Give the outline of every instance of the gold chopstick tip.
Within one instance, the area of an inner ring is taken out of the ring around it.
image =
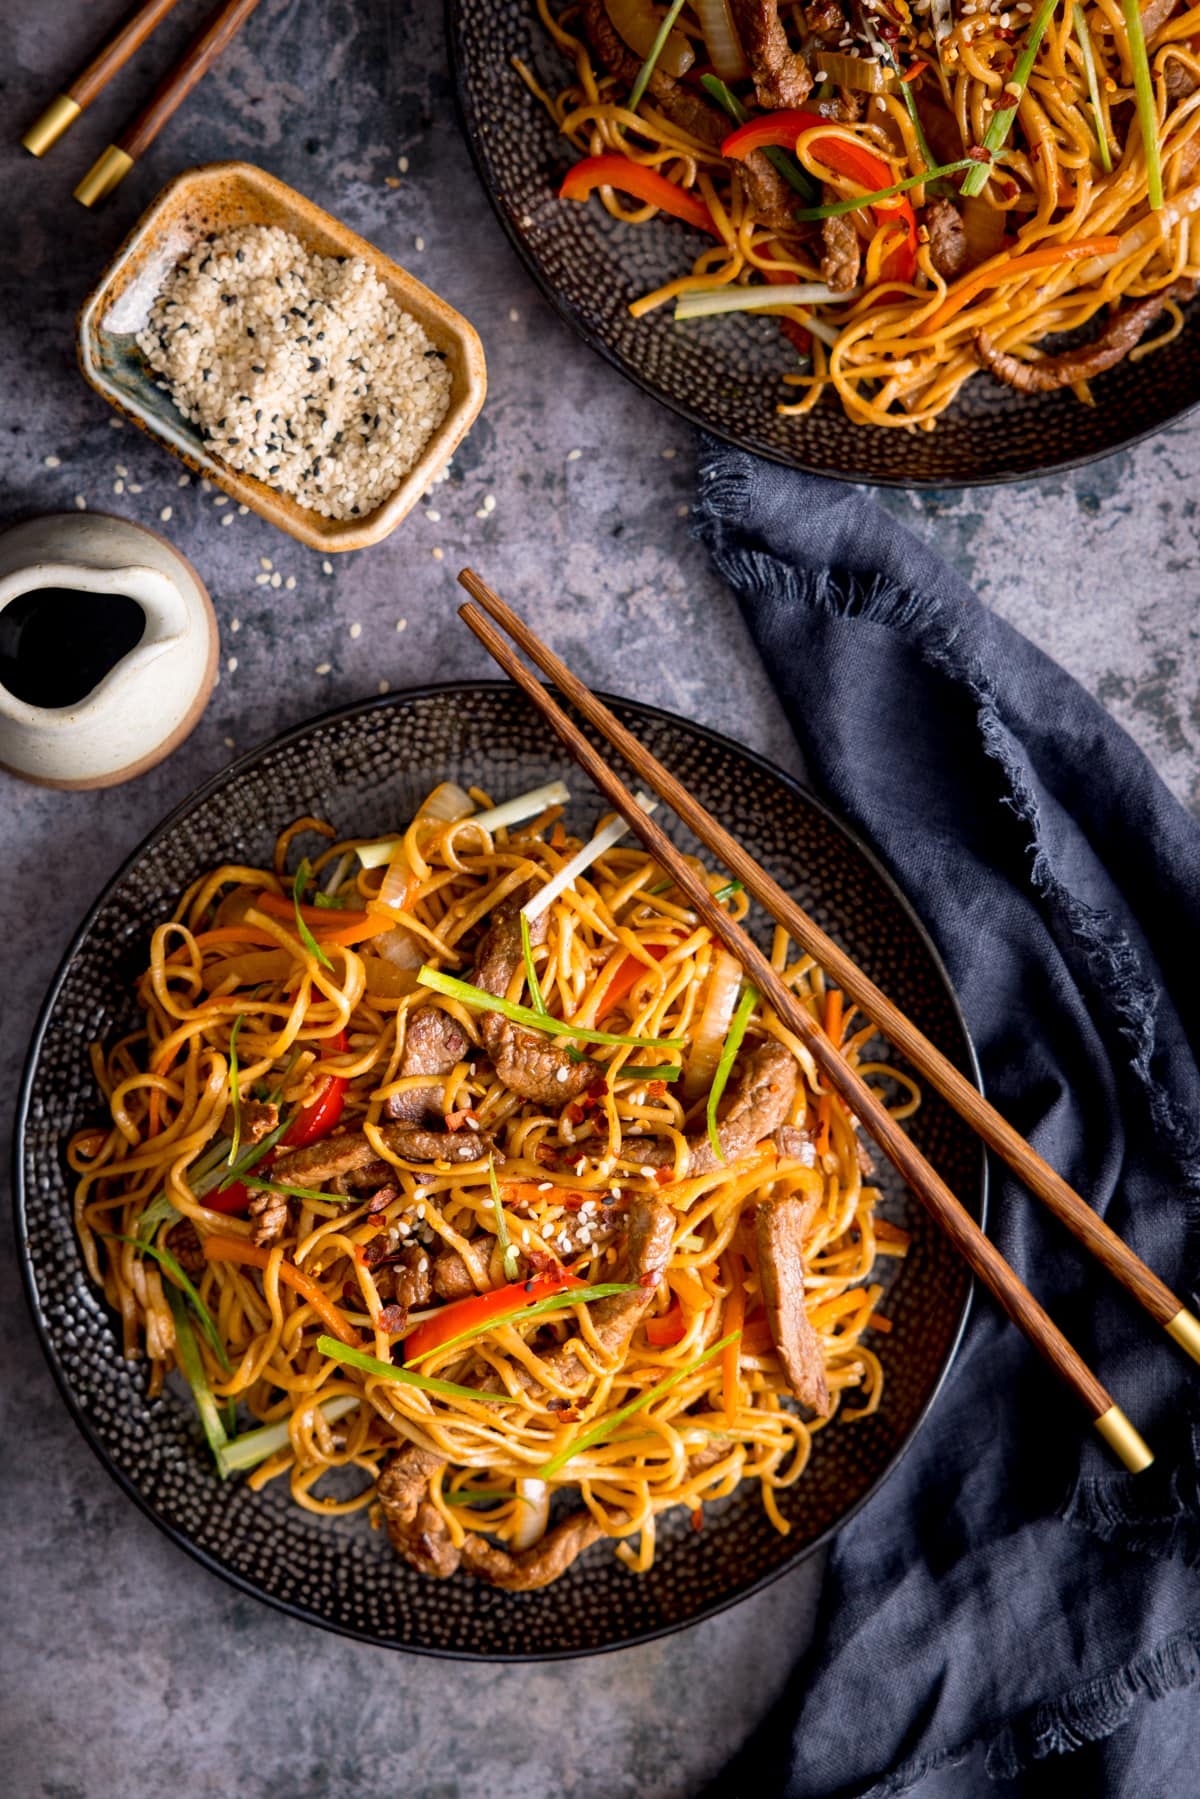
[[[110,145],[83,178],[74,191],[74,198],[89,209],[103,199],[115,189],[133,166],[133,159],[116,145]]]
[[[1195,1361],[1200,1362],[1200,1321],[1187,1307],[1181,1307],[1180,1311],[1164,1326],[1167,1332]]]
[[[80,115],[82,108],[67,95],[59,93],[21,140],[22,146],[36,157],[42,157]]]
[[[1140,1473],[1154,1461],[1154,1454],[1119,1406],[1114,1404],[1095,1420],[1095,1427],[1130,1472]]]

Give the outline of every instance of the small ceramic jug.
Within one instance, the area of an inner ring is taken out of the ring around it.
[[[21,641],[18,629],[4,630],[4,612],[23,597],[47,590],[47,613],[39,637],[41,661],[33,679],[39,691],[74,693],[71,676],[72,639],[64,632],[54,649],[63,666],[46,668],[46,639],[54,636],[54,610],[65,594],[76,618],[86,616],[87,596],[95,595],[98,614],[106,596],[120,595],[140,608],[145,622],[139,636],[134,623],[128,646],[86,692],[64,704],[36,704],[11,689],[30,688],[10,648],[0,662],[0,765],[23,778],[58,788],[92,788],[125,781],[161,760],[188,735],[200,717],[215,681],[219,635],[209,596],[192,565],[155,532],[106,514],[48,514],[0,533],[0,640],[6,647]],[[137,616],[127,604],[121,610],[125,622]],[[21,618],[31,611],[28,597]]]

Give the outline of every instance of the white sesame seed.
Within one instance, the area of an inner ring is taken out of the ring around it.
[[[230,631],[235,633],[241,630],[241,622],[239,617],[233,617],[230,622]]]
[[[824,82],[829,78],[825,70],[816,70],[813,78],[815,82],[820,83]]]
[[[322,563],[322,572],[326,575],[332,575],[333,571],[333,567],[331,563],[327,558]]]
[[[282,583],[282,576],[277,570],[269,576],[269,583],[272,588],[277,589],[281,587]]]
[[[119,430],[123,428],[123,421],[118,418],[111,418],[108,420],[109,428]]]
[[[650,1166],[644,1165],[638,1170],[642,1177],[648,1179],[653,1179],[656,1171]]]
[[[569,1078],[569,1069],[565,1066],[561,1066],[555,1072],[555,1079],[560,1084],[566,1084]]]
[[[538,1184],[538,1190],[543,1192],[552,1190],[553,1183],[549,1181],[544,1181]]]
[[[75,507],[80,510],[87,510],[87,502],[83,494],[75,494],[74,499]]]
[[[227,669],[230,674],[236,673],[238,666],[238,658],[234,656],[227,657]]]
[[[185,473],[177,478],[176,486],[181,489],[191,486],[191,476]]]
[[[117,478],[112,485],[112,491],[118,495],[123,494],[125,490],[125,484],[123,480]]]
[[[140,494],[144,489],[142,484],[131,483],[128,488],[129,493],[134,494]]]
[[[574,462],[580,460],[583,454],[582,449],[574,448],[567,452],[565,460],[569,462]]]
[[[60,458],[52,454],[48,454],[43,458],[44,466],[50,469],[61,467],[61,462]]]
[[[239,516],[247,516],[249,512],[249,508],[243,504],[239,504],[237,510]]]
[[[235,514],[229,513],[223,515],[219,521],[222,527],[231,526],[235,521]]]
[[[475,510],[474,516],[478,519],[483,520],[487,520],[490,515],[486,508],[481,507]]]
[[[431,508],[426,511],[426,518],[431,522],[440,522],[442,516],[439,510]]]
[[[232,750],[235,746],[235,740],[231,737],[226,736],[223,740],[225,747]]]
[[[398,168],[401,173],[407,173],[409,169],[409,158],[403,155],[398,158]]]
[[[229,497],[223,491],[219,491],[213,495],[212,503],[215,507],[221,508],[229,504]]]
[[[350,638],[356,640],[361,637],[363,628],[360,622],[350,624],[349,631]]]
[[[403,632],[407,627],[408,622],[406,618],[402,618],[396,621],[395,629],[397,633]]]
[[[690,507],[686,502],[677,506],[677,516],[681,518],[689,517]]]
[[[283,583],[285,590],[291,591],[295,589],[296,585],[296,578],[289,575]]]
[[[486,511],[490,512],[494,510],[496,506],[496,500],[494,494],[488,492],[484,497],[482,504]]]
[[[431,552],[433,559],[440,561],[444,558],[444,553],[442,549],[438,547],[434,547]]]
[[[255,586],[264,586],[270,584],[271,578],[268,574],[260,573],[255,578]]]
[[[378,684],[378,692],[382,695],[390,691],[390,682],[382,678]]]
[[[273,562],[268,557],[259,557],[259,567],[269,572],[273,569]]]
[[[331,664],[326,662],[316,665],[314,672],[318,675],[328,675],[331,671]]]
[[[418,252],[423,252],[425,248],[425,241],[422,235],[417,235],[414,240],[414,249]]]
[[[173,508],[169,505],[165,505],[160,509],[159,516],[160,521],[165,523],[170,521],[173,515]]]
[[[123,478],[128,477],[129,473],[128,467],[118,461],[114,466],[114,471],[116,475]]]
[[[519,311],[517,307],[513,306],[509,308],[508,317],[510,322],[518,322],[520,317]]]
[[[667,460],[675,459],[678,451],[672,447],[668,447],[663,449],[661,453],[662,459]]]

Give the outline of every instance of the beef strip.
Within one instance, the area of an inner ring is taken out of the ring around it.
[[[655,1200],[639,1199],[632,1203],[628,1217],[628,1234],[622,1269],[614,1278],[623,1282],[637,1282],[635,1289],[596,1301],[589,1309],[589,1317],[606,1358],[613,1363],[624,1354],[640,1321],[652,1306],[656,1290],[670,1256],[675,1217],[670,1208]],[[587,1372],[570,1343],[542,1358],[555,1379],[562,1385],[576,1386]]]
[[[1165,85],[1168,99],[1173,100],[1186,98],[1195,92],[1198,84],[1196,78],[1188,68],[1174,56],[1166,62],[1165,73]]]
[[[1139,6],[1144,37],[1148,43],[1167,21],[1175,10],[1176,0],[1146,0],[1146,4]]]
[[[360,1167],[353,1167],[334,1177],[331,1184],[338,1193],[347,1195],[368,1192],[390,1183],[395,1173],[393,1165],[381,1159],[374,1159]]]
[[[1029,362],[995,348],[985,332],[976,337],[976,352],[980,360],[998,379],[1024,393],[1047,392],[1092,377],[1117,365],[1138,342],[1164,309],[1168,299],[1189,300],[1196,290],[1194,281],[1182,280],[1160,293],[1138,301],[1120,310],[1108,320],[1098,337],[1081,348]]]
[[[580,1509],[551,1529],[536,1543],[526,1550],[513,1552],[491,1543],[477,1533],[467,1532],[461,1551],[461,1564],[466,1570],[494,1586],[510,1592],[528,1592],[544,1587],[559,1577],[582,1552],[604,1536],[605,1532],[588,1510]]]
[[[803,16],[807,31],[814,37],[831,48],[837,47],[849,29],[847,17],[838,0],[813,0],[804,9]]]
[[[444,1301],[454,1301],[474,1295],[477,1289],[469,1268],[460,1253],[452,1248],[444,1248],[434,1256],[432,1272],[432,1288],[437,1297]]]
[[[580,1095],[596,1077],[596,1067],[588,1061],[574,1062],[562,1044],[520,1027],[495,1012],[483,1013],[479,1029],[500,1081],[514,1093],[541,1106],[559,1108]],[[528,895],[523,889],[497,906],[477,952],[474,984],[496,997],[505,997],[525,960],[519,919],[521,907]],[[534,948],[545,942],[549,921],[544,913],[530,924],[530,941]]]
[[[440,1514],[427,1498],[429,1484],[445,1464],[442,1457],[411,1443],[392,1458],[380,1477],[376,1491],[390,1540],[398,1553],[420,1572],[443,1579],[457,1570],[459,1560]]]
[[[392,1287],[394,1300],[408,1311],[426,1305],[432,1296],[434,1287],[428,1253],[418,1245],[409,1244],[401,1251],[392,1271]]]
[[[771,1334],[791,1391],[801,1402],[823,1417],[829,1413],[829,1398],[821,1342],[808,1318],[805,1304],[803,1243],[819,1198],[792,1194],[756,1207],[756,1234],[761,1288]]]
[[[732,120],[657,68],[650,77],[649,92],[665,116],[691,137],[712,148],[717,148],[733,128]],[[743,189],[747,205],[756,217],[778,229],[794,228],[793,214],[798,201],[796,195],[761,152],[755,152],[738,165],[736,176]],[[588,41],[602,67],[628,90],[635,83],[642,62],[629,51],[612,24],[602,0],[585,0],[583,18]]]
[[[795,1096],[798,1078],[795,1060],[783,1046],[771,1038],[752,1050],[736,1070],[719,1116],[718,1136],[726,1163],[747,1155],[763,1138],[778,1137],[776,1145],[781,1154],[794,1154],[806,1160],[805,1133],[784,1125]],[[621,1159],[635,1167],[657,1170],[675,1165],[675,1145],[667,1139],[630,1135],[623,1138]],[[705,1130],[689,1134],[680,1179],[711,1172],[720,1165]]]
[[[932,263],[939,274],[947,281],[954,279],[965,271],[969,254],[965,229],[959,213],[951,200],[944,198],[936,198],[928,201],[923,214],[923,221],[928,228]]]
[[[279,1115],[277,1103],[242,1100],[240,1104],[240,1132],[242,1145],[254,1145],[262,1141],[278,1124]]]
[[[253,1242],[258,1246],[271,1246],[285,1233],[289,1218],[289,1201],[287,1196],[271,1191],[260,1190],[253,1193],[249,1202],[248,1215],[253,1222]]]
[[[852,288],[858,280],[861,266],[861,249],[857,231],[850,217],[846,215],[833,215],[822,220],[822,236],[823,250],[821,260],[822,277],[835,292],[844,292]],[[823,201],[827,203],[838,198],[836,191],[826,187],[823,191]]]
[[[391,1120],[419,1123],[440,1106],[442,1094],[441,1078],[450,1073],[467,1051],[467,1039],[456,1020],[435,1006],[427,1005],[409,1014],[399,1078],[427,1075],[437,1077],[437,1083],[393,1094],[385,1104],[385,1116]]]
[[[732,0],[732,13],[744,51],[750,63],[757,98],[764,108],[772,109],[802,106],[813,85],[811,74],[802,56],[791,49],[779,15],[778,0]]]
[[[186,1274],[194,1281],[203,1274],[208,1264],[204,1255],[200,1237],[190,1220],[182,1219],[165,1234],[164,1246],[175,1258]]]
[[[405,1160],[420,1163],[443,1161],[453,1164],[473,1163],[492,1156],[498,1165],[505,1159],[489,1135],[475,1130],[441,1131],[416,1125],[389,1125],[382,1127],[381,1134],[388,1148]]]
[[[363,1132],[341,1132],[275,1160],[271,1176],[282,1183],[313,1186],[339,1182],[342,1190],[354,1175],[364,1176],[367,1187],[378,1183],[381,1168],[391,1175],[390,1165],[382,1163]],[[498,1162],[504,1159],[487,1133],[465,1130],[457,1132],[438,1131],[401,1123],[381,1125],[379,1134],[389,1150],[411,1162],[429,1162],[441,1160],[457,1164],[479,1161],[492,1154]]]

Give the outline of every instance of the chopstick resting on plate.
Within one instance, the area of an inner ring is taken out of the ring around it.
[[[786,985],[750,937],[713,898],[706,885],[536,677],[524,666],[481,607],[502,625],[574,701],[584,694],[590,703],[587,715],[637,772],[662,793],[696,833],[732,870],[737,865],[710,841],[716,822],[692,800],[686,814],[674,798],[678,784],[623,727],[609,732],[610,714],[499,598],[469,569],[458,578],[480,604],[460,607],[460,617],[538,709],[562,743],[741,966],[788,1030],[805,1045],[825,1078],[887,1156],[976,1275],[1083,1404],[1095,1426],[1126,1467],[1136,1473],[1150,1464],[1153,1453],[1114,1400],[925,1158]],[[738,857],[757,873],[760,889],[767,878],[740,848]]]
[[[144,0],[85,67],[55,98],[21,140],[23,147],[36,157],[42,157],[67,130],[132,56],[176,4],[178,0]]]
[[[83,206],[92,207],[114,190],[214,63],[256,7],[260,0],[222,0],[195,36],[174,68],[164,77],[146,105],[98,159],[73,192]]]

